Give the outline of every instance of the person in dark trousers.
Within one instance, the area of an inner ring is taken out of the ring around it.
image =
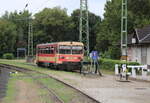
[[[92,50],[92,58],[94,63],[95,69],[95,73],[96,75],[98,71],[100,73],[98,74],[102,76],[101,72],[99,71],[101,70],[98,70],[99,63],[98,62],[99,56],[98,51],[94,50],[93,52]]]

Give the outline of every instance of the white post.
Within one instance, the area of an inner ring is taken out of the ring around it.
[[[133,66],[132,68],[132,77],[135,78],[136,78],[136,70]]]
[[[147,78],[147,74],[148,70],[147,71],[147,66],[146,66],[142,68],[142,79],[146,79]]]
[[[115,64],[115,75],[118,75],[119,73],[119,68],[118,64]]]

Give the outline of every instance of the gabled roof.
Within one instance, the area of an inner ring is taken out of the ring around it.
[[[150,25],[146,26],[142,28],[135,29],[136,33],[139,43],[150,43]]]
[[[134,30],[136,31],[132,34],[128,35],[128,44],[132,44],[132,38],[136,38],[137,43],[140,44],[146,44],[146,43],[150,44],[150,25],[144,27],[142,28],[138,28]]]

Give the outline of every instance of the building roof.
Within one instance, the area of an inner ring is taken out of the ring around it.
[[[128,35],[128,44],[132,44],[132,38],[136,38],[137,43],[136,41],[136,43],[141,44],[150,44],[150,25],[144,27],[142,28],[138,28],[134,30],[136,31],[132,34]]]

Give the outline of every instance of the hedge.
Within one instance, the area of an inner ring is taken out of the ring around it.
[[[8,60],[14,59],[14,55],[11,53],[7,53],[3,54],[3,59],[10,59]]]
[[[120,67],[122,64],[133,65],[139,65],[139,63],[135,62],[129,62],[118,60],[104,59],[100,59],[100,67],[103,69],[112,70],[113,72],[115,68],[115,64],[118,64]]]
[[[100,67],[101,69],[105,69],[109,70],[114,71],[115,67],[115,64],[118,64],[120,67],[122,64],[133,65],[139,65],[139,63],[135,62],[128,62],[119,60],[115,60],[102,58],[99,60]],[[89,62],[90,62],[90,59],[86,57],[85,59],[84,57],[84,61]]]

